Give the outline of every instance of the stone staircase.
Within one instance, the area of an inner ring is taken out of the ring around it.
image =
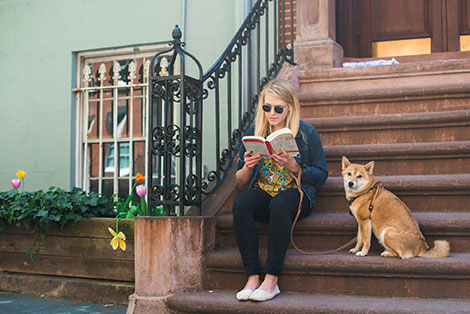
[[[470,58],[446,60],[434,60],[371,68],[338,68],[323,70],[303,69],[298,76],[303,119],[317,127],[325,149],[330,176],[326,184],[318,190],[318,200],[313,213],[297,225],[294,237],[297,245],[303,249],[321,252],[341,246],[355,236],[357,226],[353,217],[349,216],[341,176],[341,158],[344,154],[353,162],[364,163],[375,159],[375,174],[384,185],[402,199],[414,213],[429,244],[438,238],[450,241],[451,251],[450,257],[434,259],[416,258],[405,260],[380,257],[381,248],[374,238],[369,257],[356,257],[346,251],[329,255],[308,256],[289,250],[279,284],[282,294],[271,301],[262,303],[238,302],[234,293],[244,285],[246,278],[233,235],[230,198],[226,201],[217,218],[216,249],[205,256],[205,291],[172,296],[167,301],[168,308],[175,313],[435,313],[470,313],[470,206],[470,83]],[[261,252],[261,262],[266,260],[267,224],[259,224]]]

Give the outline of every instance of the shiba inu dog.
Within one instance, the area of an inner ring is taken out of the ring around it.
[[[357,245],[349,251],[359,256],[365,256],[369,253],[372,231],[385,250],[380,255],[384,257],[399,257],[403,259],[414,257],[447,257],[450,249],[449,243],[444,240],[438,240],[434,242],[434,247],[430,249],[426,242],[424,237],[419,228],[418,222],[413,216],[409,208],[395,195],[381,186],[379,181],[373,176],[374,160],[365,165],[353,164],[343,155],[342,160],[342,172],[346,197],[350,204],[350,209],[358,224]]]

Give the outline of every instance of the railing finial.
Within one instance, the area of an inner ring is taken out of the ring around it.
[[[172,32],[172,36],[175,41],[180,41],[181,37],[182,37],[182,33],[180,27],[179,29],[178,25],[175,25],[175,27]]]

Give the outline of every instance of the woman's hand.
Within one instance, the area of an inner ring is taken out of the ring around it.
[[[270,156],[281,166],[289,170],[293,173],[296,174],[298,173],[300,169],[300,165],[295,161],[294,157],[290,156],[283,147],[282,149],[282,153],[278,155],[274,154]]]
[[[262,156],[258,154],[253,156],[251,151],[246,151],[244,155],[244,157],[245,167],[246,167],[250,170],[252,170],[255,165],[260,161],[261,157]]]
[[[252,170],[255,165],[260,161],[261,157],[259,154],[253,156],[251,151],[246,151],[244,155],[244,165],[241,169],[237,171],[236,176],[238,183],[242,186],[244,186],[249,183],[250,180],[252,176]]]

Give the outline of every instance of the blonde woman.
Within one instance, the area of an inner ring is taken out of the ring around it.
[[[263,158],[241,148],[236,179],[241,186],[248,185],[248,189],[236,197],[233,204],[233,224],[235,236],[248,278],[245,287],[236,294],[237,300],[267,301],[279,294],[278,280],[290,240],[290,229],[297,212],[300,196],[294,178],[302,167],[303,171],[301,182],[305,196],[302,203],[300,219],[304,218],[311,213],[316,197],[316,187],[324,184],[328,176],[323,148],[318,133],[314,127],[300,120],[300,107],[294,87],[287,81],[275,79],[269,82],[261,93],[254,125],[248,129],[245,135],[256,135],[265,137],[269,134],[285,127],[289,128],[293,133],[300,153],[297,157],[292,157],[284,151],[282,155],[273,155],[269,158]],[[261,283],[258,250],[258,234],[254,222],[269,222],[268,241],[268,252],[264,279]]]

